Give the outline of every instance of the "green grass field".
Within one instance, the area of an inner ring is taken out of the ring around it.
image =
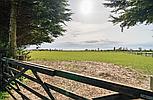
[[[153,58],[149,57],[140,56],[138,55],[134,55],[126,53],[120,52],[94,52],[78,51],[46,51],[32,51],[30,55],[31,55],[31,59],[34,60],[57,61],[89,61],[104,62],[111,63],[119,65],[124,65],[122,66],[130,67],[137,70],[142,71],[148,74],[153,74]]]

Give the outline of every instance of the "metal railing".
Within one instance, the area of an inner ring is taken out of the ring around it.
[[[27,62],[18,61],[13,59],[6,58],[2,58],[1,60],[1,64],[2,62],[1,69],[3,66],[3,72],[2,70],[3,77],[2,82],[3,80],[3,84],[1,90],[3,89],[7,91],[15,100],[17,100],[17,98],[11,93],[10,89],[12,89],[18,93],[24,100],[30,100],[30,98],[26,95],[25,95],[20,91],[20,87],[22,87],[34,94],[38,97],[44,100],[55,100],[55,98],[52,94],[52,90],[71,98],[77,100],[89,100],[88,98],[80,96],[72,92],[59,87],[51,84],[52,83],[48,83],[44,82],[38,74],[39,73],[54,77],[55,76],[71,80],[89,85],[117,92],[116,94],[105,96],[93,98],[91,99],[96,100],[127,100],[141,98],[147,100],[153,100],[153,92],[152,92],[148,90],[139,89],[134,87],[127,86],[113,82],[105,80],[79,74],[67,71],[57,70],[48,68],[48,67]],[[49,96],[45,96],[28,86],[18,79],[19,78],[21,77],[22,76],[28,79],[41,85],[41,86],[48,95]],[[35,77],[35,78],[25,73],[29,70],[31,70],[31,75],[32,73]],[[18,67],[21,67],[21,70],[18,70]]]

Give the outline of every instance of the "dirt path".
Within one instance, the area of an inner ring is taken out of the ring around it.
[[[51,68],[57,69],[70,71],[82,74],[104,79],[110,80],[116,82],[122,83],[128,85],[142,88],[149,89],[149,77],[146,75],[144,75],[141,73],[131,69],[119,66],[112,64],[96,62],[82,62],[76,61],[68,62],[62,61],[64,62],[58,62],[40,61],[35,61],[32,63],[35,63],[45,65]],[[91,98],[104,95],[114,92],[106,90],[105,89],[101,89],[91,86],[76,82],[69,80],[56,77],[53,78],[45,75],[41,75],[42,80],[44,80],[44,81],[58,86],[76,93],[82,96],[86,97]],[[35,83],[33,83],[30,81],[26,83],[28,84],[27,85],[38,91],[39,91],[39,93],[46,95],[43,89],[41,89],[41,86]],[[64,96],[57,93],[53,91],[53,95],[55,96],[57,100],[72,100],[69,98]],[[33,100],[38,100],[38,98],[34,96],[29,92],[28,92],[24,89],[23,88],[23,93],[27,95]],[[20,99],[19,95],[18,98]]]

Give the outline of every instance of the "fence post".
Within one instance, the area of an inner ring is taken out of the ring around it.
[[[150,90],[152,90],[153,92],[153,76],[150,76]]]
[[[6,56],[6,52],[8,52],[4,49],[2,50],[1,48],[0,50],[0,87],[2,90],[3,80],[3,70],[4,72],[3,68],[3,64],[2,63],[1,58]]]

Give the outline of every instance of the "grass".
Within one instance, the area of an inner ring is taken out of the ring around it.
[[[32,58],[30,59],[34,60],[55,61],[93,61],[102,62],[111,63],[119,65],[127,66],[137,70],[142,71],[148,74],[153,74],[153,58],[149,57],[140,56],[138,55],[134,55],[126,53],[120,52],[94,52],[78,51],[32,51],[30,55],[31,55]]]
[[[0,100],[7,100],[9,98],[9,94],[6,92],[0,92]]]
[[[0,100],[6,100],[11,96],[7,93],[9,92],[0,92]],[[20,76],[19,80],[26,84],[26,82],[29,80],[27,78],[21,77]],[[31,70],[26,71],[26,74],[31,74],[32,73]]]

